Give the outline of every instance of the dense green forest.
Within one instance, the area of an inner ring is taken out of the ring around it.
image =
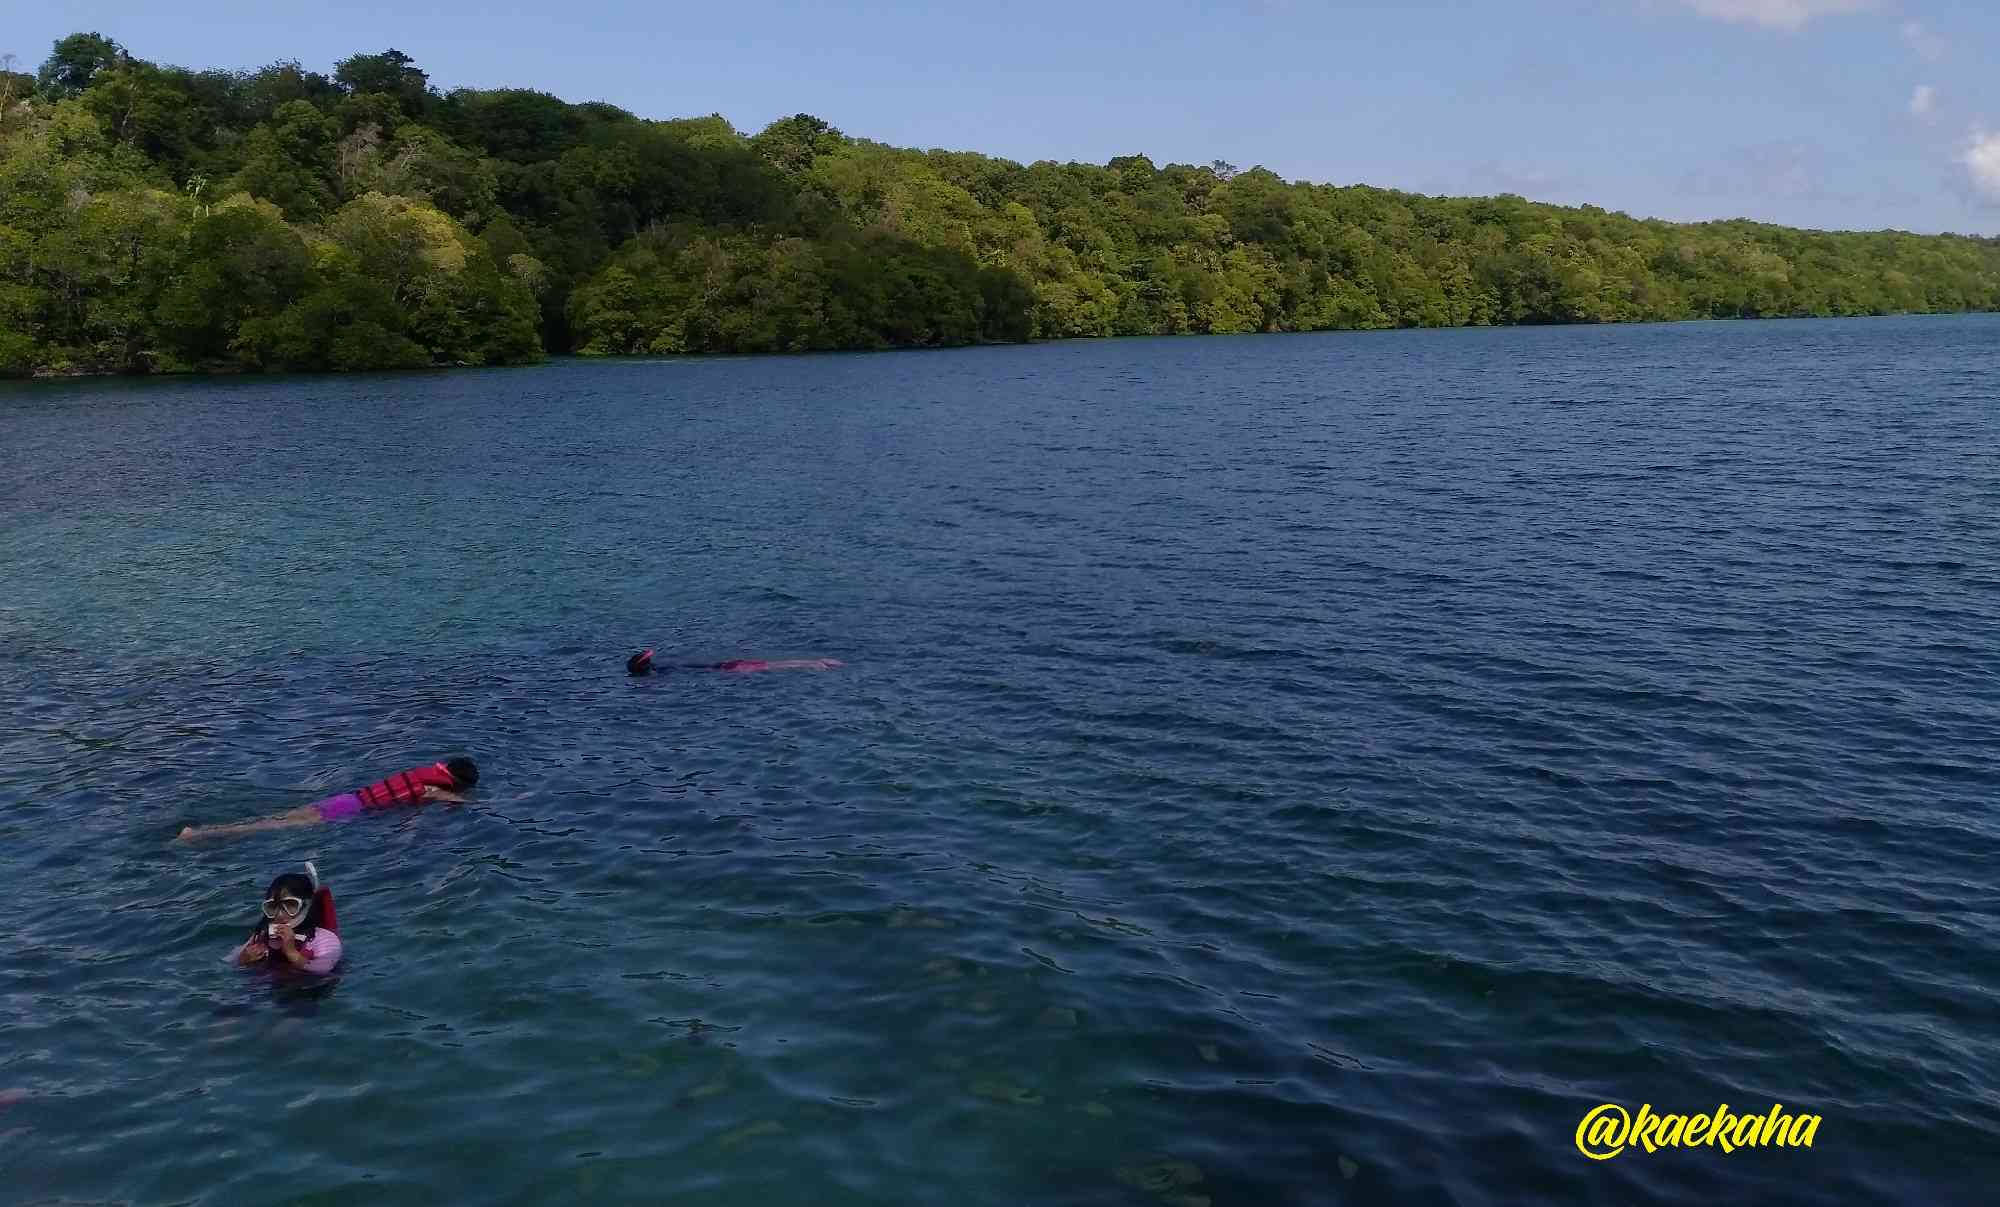
[[[1089,336],[2000,310],[2000,240],[1890,233],[1818,233],[1739,221],[1685,225],[1501,198],[1436,199],[1375,188],[1288,183],[1265,169],[1155,164],[1136,154],[1104,164],[1016,163],[967,152],[902,150],[849,136],[805,114],[745,136],[719,116],[663,121],[522,89],[441,91],[400,51],[351,56],[326,76],[289,61],[246,72],[193,71],[145,62],[98,33],[63,38],[35,74],[0,70],[0,374],[213,369],[333,369],[526,362],[550,350],[588,354],[784,351],[945,345]]]

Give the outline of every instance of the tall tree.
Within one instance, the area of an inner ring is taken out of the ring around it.
[[[419,69],[411,57],[392,48],[377,54],[354,55],[336,64],[335,80],[353,95],[383,94],[394,98],[407,116],[422,116],[432,101],[426,73]]]
[[[90,85],[97,73],[125,58],[125,51],[119,44],[99,32],[72,34],[57,41],[50,56],[44,61],[37,75],[39,89],[50,100],[66,99],[80,94]]]

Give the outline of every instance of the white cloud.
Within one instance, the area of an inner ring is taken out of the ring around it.
[[[1937,95],[1934,86],[1921,84],[1916,86],[1909,101],[1908,107],[1910,114],[1920,117],[1930,115],[1935,109]]]
[[[1929,30],[1922,22],[1911,20],[1903,23],[1900,29],[1903,40],[1913,51],[1926,60],[1935,61],[1943,58],[1949,48],[1944,38]]]
[[[1880,0],[1680,0],[1683,4],[1703,16],[1732,23],[1749,24],[1778,29],[1797,30],[1819,17],[1867,11],[1879,7]]]
[[[2000,204],[2000,135],[1980,131],[1972,135],[1958,161],[1967,169],[1973,189],[1982,199]]]

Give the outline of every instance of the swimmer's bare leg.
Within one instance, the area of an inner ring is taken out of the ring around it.
[[[798,659],[767,661],[763,660],[746,660],[746,665],[730,666],[726,664],[723,669],[740,673],[763,671],[790,670],[827,670],[841,667],[845,664],[838,659],[821,658],[817,659]]]
[[[265,830],[287,828],[319,823],[323,820],[316,805],[305,805],[282,814],[251,822],[205,827],[186,826],[176,838],[180,841],[190,841]]]

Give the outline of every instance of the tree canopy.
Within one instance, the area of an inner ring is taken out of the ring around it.
[[[969,152],[899,149],[849,135],[805,113],[746,136],[718,115],[662,121],[520,88],[439,90],[405,52],[351,55],[323,74],[290,60],[247,71],[195,71],[143,61],[100,33],[63,37],[35,74],[0,69],[0,373],[350,368],[522,362],[544,353],[780,352],[1127,335],[1929,312],[2000,309],[2000,240],[1898,233],[1811,232],[1743,221],[1676,224],[1503,197],[1451,198],[1287,181],[1266,169],[1166,164],[1133,154],[1103,164],[1017,163]]]

